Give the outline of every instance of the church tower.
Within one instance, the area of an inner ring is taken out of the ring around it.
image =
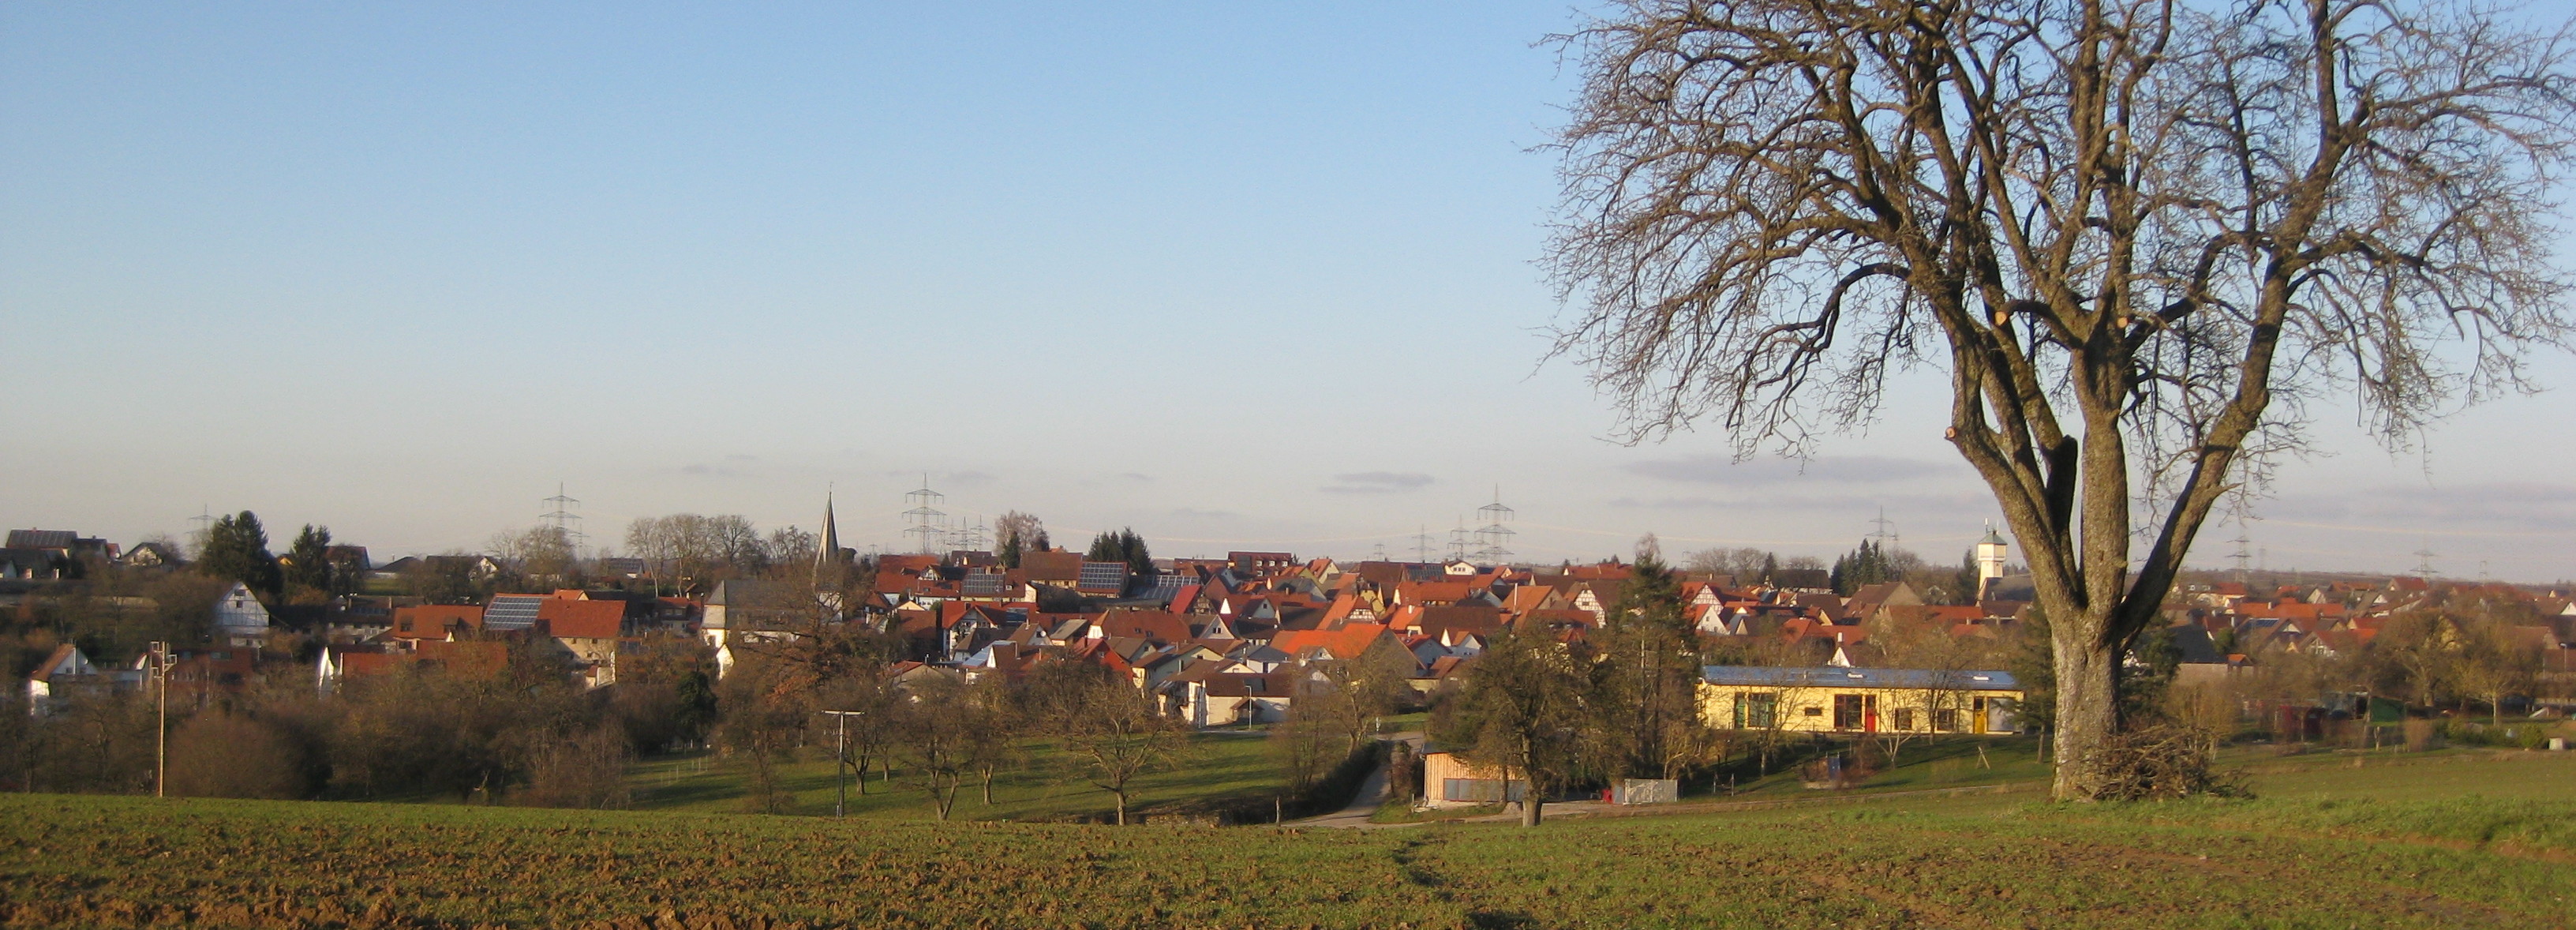
[[[819,590],[836,590],[845,580],[849,559],[839,543],[831,493],[827,491],[826,511],[822,520],[814,566],[814,585]]]
[[[1986,535],[1974,546],[1974,558],[1979,576],[1978,597],[1982,600],[1994,581],[2002,577],[2004,573],[2008,544],[1988,522]]]

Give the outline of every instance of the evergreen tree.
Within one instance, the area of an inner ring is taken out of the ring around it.
[[[1863,586],[1898,580],[1901,574],[1884,548],[1869,540],[1863,540],[1857,549],[1838,558],[1831,570],[1831,585],[1838,594],[1848,595]]]
[[[284,580],[291,584],[331,593],[334,589],[333,579],[334,569],[327,559],[332,537],[328,529],[307,524],[303,526],[283,561]]]
[[[1125,562],[1134,576],[1141,578],[1153,578],[1157,573],[1148,548],[1143,538],[1128,527],[1116,532],[1103,532],[1096,535],[1085,556],[1087,562]]]
[[[1139,578],[1151,579],[1158,573],[1146,544],[1142,537],[1131,529],[1127,529],[1122,532],[1120,545],[1122,558],[1129,566],[1132,575]]]
[[[1588,665],[1592,735],[1586,742],[1592,768],[1608,777],[1649,778],[1673,777],[1688,764],[1684,752],[1697,721],[1694,685],[1699,671],[1692,632],[1685,618],[1679,578],[1650,547],[1642,549],[1630,575],[1606,613],[1604,627],[1592,640],[1598,660]]]
[[[1095,535],[1085,555],[1085,561],[1096,562],[1123,561],[1125,556],[1121,548],[1121,539],[1118,533],[1105,531]]]
[[[274,596],[282,590],[283,577],[276,559],[268,550],[268,537],[254,512],[246,511],[220,518],[207,530],[203,554],[197,567],[204,574],[225,580],[241,582],[253,590]]]
[[[1954,591],[1953,599],[1956,603],[1967,604],[1976,603],[1981,593],[1982,573],[1976,561],[1974,548],[1963,553],[1961,565],[1953,579]]]
[[[1019,533],[1015,530],[1006,533],[997,554],[1000,564],[1006,569],[1016,569],[1021,567],[1023,546]]]

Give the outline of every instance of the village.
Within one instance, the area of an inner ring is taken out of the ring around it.
[[[66,530],[11,530],[0,597],[15,610],[20,719],[41,730],[51,718],[143,702],[211,718],[276,718],[281,693],[326,702],[397,690],[397,682],[540,679],[599,708],[646,703],[694,723],[626,727],[633,744],[607,753],[607,765],[690,746],[764,757],[723,737],[746,712],[743,680],[806,670],[778,726],[808,746],[838,728],[834,759],[867,773],[866,745],[890,774],[903,738],[892,714],[861,722],[863,754],[851,755],[847,702],[974,702],[977,685],[1026,695],[1036,681],[1078,675],[1110,685],[1171,732],[1292,730],[1341,719],[1349,741],[1294,761],[1299,783],[1323,783],[1328,770],[1384,768],[1398,780],[1384,795],[1426,809],[1519,802],[1538,758],[1496,753],[1465,730],[1370,741],[1362,761],[1356,720],[1460,705],[1499,635],[1601,660],[1649,616],[1662,616],[1692,706],[1656,729],[1717,735],[1693,755],[1663,749],[1656,764],[1566,760],[1539,780],[1552,797],[1598,790],[1630,804],[1722,791],[1713,773],[1738,757],[1808,761],[1839,773],[1855,745],[2026,734],[2047,726],[2032,706],[2033,598],[2006,539],[1989,527],[1957,566],[1936,566],[1870,539],[1831,566],[1750,549],[1700,551],[1668,566],[1650,539],[1634,557],[1544,566],[1496,559],[1511,511],[1495,504],[1483,533],[1462,533],[1450,559],[1345,561],[1281,551],[1230,551],[1221,558],[1156,558],[1133,532],[1102,533],[1085,552],[1052,545],[1036,518],[1014,514],[993,548],[866,556],[843,544],[829,504],[813,534],[792,527],[762,539],[739,517],[640,520],[629,537],[649,550],[656,532],[679,537],[658,556],[571,557],[559,525],[522,531],[520,553],[408,556],[385,565],[309,526],[285,556],[220,541],[264,534],[252,513],[226,517],[190,547],[155,539],[126,547]],[[2163,715],[2233,737],[2375,745],[2425,740],[2426,718],[2555,721],[2576,697],[2576,602],[2566,590],[2402,576],[2256,585],[2212,573],[2175,591],[2162,624],[2126,654]],[[161,791],[169,772],[108,764],[47,775],[42,758],[108,758],[63,730],[45,752],[21,751],[13,788]],[[305,797],[358,796],[343,752],[291,763],[309,775],[222,784],[181,773],[213,791]],[[546,743],[581,744],[583,729],[557,724],[530,749],[487,767],[468,796],[509,797],[548,780]],[[709,525],[754,543],[728,555],[686,537]],[[954,722],[1024,738],[1041,731],[1003,715]],[[617,792],[592,788],[573,803],[614,806]],[[140,616],[162,618],[152,641],[134,640]],[[914,757],[908,777],[950,764]],[[822,679],[868,678],[855,692]],[[161,603],[176,590],[198,602]]]

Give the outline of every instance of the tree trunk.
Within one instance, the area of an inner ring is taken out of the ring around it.
[[[1116,824],[1122,826],[1127,825],[1127,797],[1124,791],[1114,791],[1116,810]]]
[[[2114,734],[2117,724],[2115,678],[2117,655],[2093,630],[2100,629],[2100,622],[2060,622],[2052,628],[2057,696],[2054,742],[2055,767],[2052,794],[2057,801],[2090,800],[2091,787],[2101,784],[2093,750]]]
[[[1520,826],[1525,827],[1534,827],[1540,824],[1542,816],[1542,803],[1533,788],[1525,788],[1524,797],[1521,807]]]
[[[986,769],[983,773],[981,788],[982,792],[982,803],[988,806],[992,804],[992,786],[994,774],[991,769]]]

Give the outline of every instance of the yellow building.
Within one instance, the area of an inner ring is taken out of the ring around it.
[[[2011,674],[2003,671],[1796,667],[1706,666],[1699,689],[1703,720],[1713,725],[1738,729],[1854,733],[1907,732],[1930,734],[2005,734],[2016,730],[2015,708],[2025,695]]]

